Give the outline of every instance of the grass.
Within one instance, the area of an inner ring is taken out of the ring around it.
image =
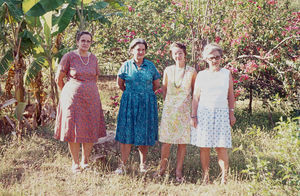
[[[105,153],[105,158],[93,162],[91,170],[85,171],[78,175],[72,174],[70,170],[71,160],[66,144],[53,139],[53,125],[41,127],[33,133],[24,137],[22,141],[18,141],[9,135],[1,135],[0,140],[0,195],[135,195],[299,195],[300,167],[299,139],[293,135],[297,134],[297,124],[283,122],[275,129],[269,121],[268,114],[257,100],[254,104],[252,117],[246,111],[247,104],[243,102],[238,102],[236,116],[238,121],[232,132],[233,140],[233,149],[229,150],[230,162],[230,171],[228,184],[220,185],[219,170],[216,153],[212,150],[210,171],[212,184],[208,185],[201,185],[200,180],[202,176],[199,152],[199,148],[188,145],[184,166],[184,174],[186,182],[178,185],[175,181],[176,147],[172,147],[171,151],[169,171],[165,176],[159,179],[153,179],[152,175],[156,170],[159,163],[160,153],[160,143],[149,149],[148,164],[152,167],[150,172],[143,174],[138,173],[138,154],[135,146],[133,148],[127,175],[113,175],[118,163],[118,146],[96,146],[92,154]],[[99,87],[104,110],[115,109],[110,105],[111,101],[110,97],[116,95],[110,93],[116,90],[111,81],[106,81]],[[113,113],[107,120],[110,129],[114,129],[116,113]],[[280,121],[281,113],[275,111],[272,117],[275,123]]]

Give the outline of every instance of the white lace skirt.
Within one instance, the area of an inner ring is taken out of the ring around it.
[[[191,144],[195,145],[199,147],[221,147],[230,148],[232,147],[231,134],[231,130],[229,118],[229,112],[228,108],[210,108],[199,105],[197,113],[198,121],[198,125],[196,128],[192,127],[191,130]]]

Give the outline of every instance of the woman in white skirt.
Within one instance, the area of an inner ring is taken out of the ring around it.
[[[203,173],[203,183],[209,183],[209,172],[210,148],[215,148],[218,155],[218,162],[222,172],[221,183],[226,183],[228,168],[228,157],[227,148],[232,148],[231,135],[231,126],[235,125],[236,120],[234,113],[234,103],[233,80],[229,70],[220,67],[223,51],[219,45],[212,43],[205,46],[202,54],[203,58],[209,65],[208,69],[199,72],[196,79],[195,84],[192,103],[192,116],[191,144],[200,147],[200,156]]]

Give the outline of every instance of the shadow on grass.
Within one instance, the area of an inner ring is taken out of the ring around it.
[[[235,118],[236,116],[237,121],[233,128],[233,132],[236,129],[240,129],[244,131],[244,133],[247,127],[252,127],[254,126],[262,128],[263,130],[270,131],[274,128],[275,124],[275,123],[279,121],[280,117],[284,116],[284,114],[280,112],[273,112],[270,114],[269,112],[261,110],[257,111],[253,111],[251,115],[247,110],[241,109],[237,109],[235,113]]]

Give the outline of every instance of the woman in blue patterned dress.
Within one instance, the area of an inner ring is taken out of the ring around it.
[[[147,43],[142,39],[139,38],[132,41],[129,47],[129,52],[133,55],[133,59],[126,61],[119,70],[117,82],[119,87],[123,92],[120,104],[119,112],[117,121],[116,140],[120,142],[121,160],[121,164],[114,173],[120,174],[124,172],[124,166],[128,159],[131,149],[132,144],[138,146],[140,158],[140,171],[145,173],[146,169],[145,163],[149,146],[153,146],[157,140],[158,130],[158,121],[157,100],[154,91],[159,88],[159,81],[160,75],[152,62],[144,58],[147,48]]]
[[[219,45],[211,43],[204,47],[203,54],[203,59],[208,63],[209,68],[198,73],[195,84],[192,105],[192,124],[195,129],[191,129],[191,143],[196,146],[200,147],[200,155],[201,163],[204,175],[203,176],[203,183],[209,183],[209,172],[210,148],[214,147],[216,149],[218,156],[218,162],[222,172],[221,181],[222,184],[226,182],[227,173],[229,164],[228,163],[228,159],[227,148],[232,148],[230,126],[234,125],[236,120],[234,114],[234,101],[233,82],[231,74],[229,70],[220,67],[223,51]]]

